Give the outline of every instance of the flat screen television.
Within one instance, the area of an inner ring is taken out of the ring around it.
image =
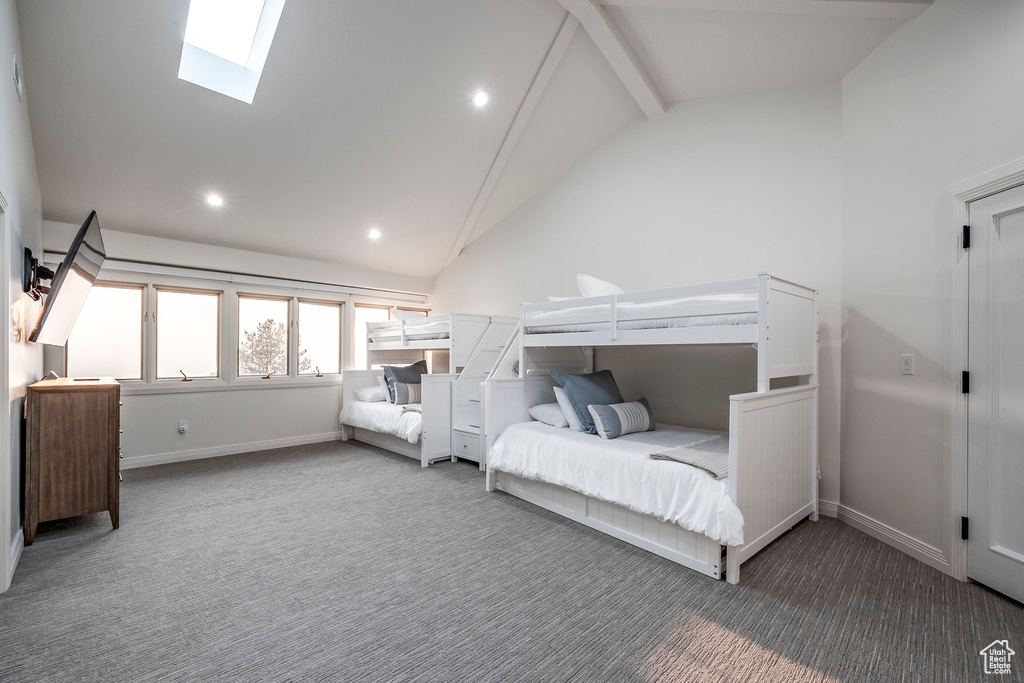
[[[55,345],[64,345],[84,305],[86,298],[106,256],[96,212],[92,211],[82,225],[65,257],[53,276],[50,288],[37,321],[29,336],[29,341]]]

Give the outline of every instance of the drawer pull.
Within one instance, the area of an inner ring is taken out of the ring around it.
[[[123,429],[119,429],[119,433],[123,434],[124,432],[124,430]]]

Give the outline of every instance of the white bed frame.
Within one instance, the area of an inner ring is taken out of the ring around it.
[[[451,313],[408,320],[395,320],[367,323],[368,364],[383,364],[399,358],[404,360],[410,356],[407,352],[448,351],[448,372],[454,373],[466,365],[493,321],[516,324],[516,318],[471,314]],[[429,325],[440,325],[435,333],[446,335],[442,338],[422,339],[409,339],[420,330]],[[393,331],[398,338],[392,341],[374,341],[370,337],[374,332]]]
[[[422,376],[422,428],[419,440],[416,444],[410,444],[407,440],[388,434],[384,434],[342,424],[342,442],[350,438],[419,460],[423,468],[432,463],[451,458],[451,393],[456,374],[430,374]],[[361,388],[378,386],[382,370],[362,370],[358,371],[342,371],[342,406],[356,400],[355,393]]]
[[[524,304],[521,309],[520,378],[491,377],[484,385],[484,429],[487,450],[508,425],[529,420],[528,408],[553,401],[552,380],[545,374],[530,375],[531,368],[550,368],[550,363],[531,363],[530,349],[543,347],[648,345],[655,344],[757,344],[757,391],[730,396],[729,494],[744,516],[744,545],[729,547],[673,524],[545,482],[526,480],[488,467],[486,489],[501,490],[708,575],[738,584],[741,564],[806,516],[817,521],[817,418],[818,412],[816,291],[761,273],[756,278],[541,304]],[[641,319],[645,313],[619,304],[755,290],[756,302],[681,302],[668,312],[659,306],[658,317],[757,312],[757,322],[747,324],[637,330],[621,330],[619,321]],[[530,333],[531,319],[538,311],[564,311],[566,315],[546,316],[532,326],[568,323],[608,323],[596,332]],[[799,377],[807,383],[780,389],[770,389],[771,378]],[[601,303],[602,309],[572,310]],[[507,367],[508,358],[501,358],[496,367]]]

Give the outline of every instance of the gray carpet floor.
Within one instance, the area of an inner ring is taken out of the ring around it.
[[[326,443],[124,472],[120,531],[111,531],[105,513],[42,525],[34,545],[26,549],[9,592],[0,595],[0,682],[60,681],[983,681],[981,648],[1006,637],[1020,658],[1003,681],[1020,680],[1024,664],[1024,607],[978,585],[959,583],[835,520],[803,522],[744,566],[739,587],[711,579],[501,493],[485,493],[482,475],[473,465],[442,463],[423,471],[416,461],[358,444]]]

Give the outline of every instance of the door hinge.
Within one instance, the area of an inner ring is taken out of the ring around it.
[[[961,540],[969,540],[969,519],[965,516],[961,516]]]
[[[964,225],[962,235],[962,249],[969,249],[971,246],[971,229],[970,225]]]
[[[962,371],[961,388],[961,392],[964,394],[970,394],[970,374],[968,370]]]

